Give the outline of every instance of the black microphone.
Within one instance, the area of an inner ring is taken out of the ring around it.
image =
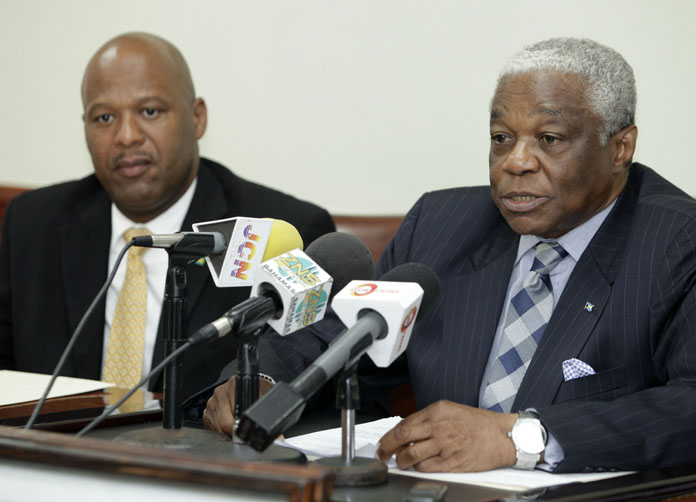
[[[320,237],[309,245],[305,253],[299,250],[294,250],[264,262],[255,277],[251,292],[256,295],[233,307],[220,318],[202,327],[187,340],[195,345],[210,339],[223,337],[230,333],[246,333],[259,328],[268,323],[283,336],[322,319],[329,300],[352,279],[369,277],[373,273],[374,265],[371,253],[364,243],[350,234],[334,232]],[[298,313],[299,306],[304,304],[304,309]],[[280,326],[273,320],[282,320]]]
[[[134,245],[141,247],[161,248],[179,254],[188,254],[196,256],[203,256],[218,255],[224,253],[227,248],[224,236],[218,232],[180,232],[171,234],[158,234],[138,236],[133,238]]]
[[[352,366],[366,351],[378,367],[386,367],[406,349],[416,314],[427,312],[435,303],[440,291],[439,280],[431,269],[422,264],[408,263],[394,268],[374,282],[352,281],[334,298],[333,307],[344,322],[353,325],[333,340],[328,349],[320,356],[291,383],[280,382],[246,411],[236,432],[239,437],[258,451],[263,451],[282,433],[298,421],[308,399],[342,368]],[[342,306],[336,306],[341,296],[354,305],[352,314]],[[353,315],[354,321],[348,320]]]

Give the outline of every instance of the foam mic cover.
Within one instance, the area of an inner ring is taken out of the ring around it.
[[[327,271],[333,278],[332,297],[352,280],[360,279],[365,280],[371,279],[374,274],[374,263],[371,252],[361,240],[351,234],[340,232],[333,232],[321,236],[310,244],[306,251],[320,267]]]
[[[422,316],[431,310],[439,296],[440,292],[440,281],[436,274],[427,266],[420,263],[411,262],[400,265],[388,271],[381,276],[379,280],[389,282],[414,282],[420,285],[423,290],[423,298],[421,302],[419,315]]]
[[[263,262],[294,249],[304,249],[303,240],[297,229],[291,224],[283,220],[277,219],[269,219],[273,222],[270,233],[262,259]]]

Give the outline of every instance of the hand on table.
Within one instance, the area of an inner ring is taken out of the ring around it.
[[[379,443],[377,453],[380,459],[386,461],[395,453],[398,467],[402,469],[413,467],[418,471],[429,472],[461,472],[482,471],[514,465],[516,460],[516,452],[512,441],[507,434],[512,428],[518,416],[517,414],[508,414],[479,409],[443,400],[435,403],[407,417],[383,436]]]

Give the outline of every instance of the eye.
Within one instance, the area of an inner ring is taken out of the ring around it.
[[[495,133],[491,134],[491,141],[496,144],[501,144],[512,141],[512,137],[511,139],[508,135],[501,133]]]
[[[95,117],[95,122],[102,124],[108,124],[112,122],[113,120],[113,115],[105,113],[106,114],[101,114]]]
[[[153,118],[157,116],[159,112],[157,109],[151,108],[144,108],[142,112],[145,117],[149,118]]]
[[[542,135],[540,139],[541,142],[547,145],[555,145],[560,143],[561,139],[555,136],[546,134],[547,135]]]

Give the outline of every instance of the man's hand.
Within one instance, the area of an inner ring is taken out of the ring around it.
[[[213,394],[207,403],[203,415],[203,422],[206,427],[212,431],[232,437],[234,432],[235,419],[234,412],[236,376],[232,376],[227,382],[215,388]],[[269,391],[273,384],[267,380],[259,378],[259,397]]]
[[[377,454],[385,462],[395,453],[398,467],[402,469],[413,467],[417,470],[427,472],[454,472],[483,471],[513,465],[516,461],[515,447],[507,434],[512,428],[517,418],[517,414],[507,414],[483,410],[442,400],[406,418],[381,438]]]

